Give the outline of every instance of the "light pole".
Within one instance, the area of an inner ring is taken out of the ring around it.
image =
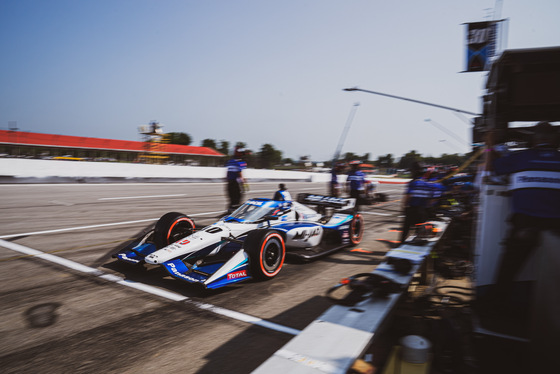
[[[333,159],[332,166],[334,169],[335,164],[339,157],[343,145],[349,129],[355,114],[357,107],[361,104],[357,101],[353,106],[351,111],[348,117],[340,139],[336,149],[335,152]]]
[[[423,120],[433,125],[442,131],[456,139],[458,141],[468,146],[472,145],[459,136],[447,129],[443,126],[436,122],[428,118],[428,119]]]
[[[359,91],[379,95],[397,99],[413,102],[420,104],[432,106],[460,113],[463,113],[476,116],[480,116],[480,114],[471,112],[456,108],[441,105],[427,102],[409,98],[388,94],[374,91],[361,89],[356,87],[351,88],[346,88],[342,90],[347,91]]]

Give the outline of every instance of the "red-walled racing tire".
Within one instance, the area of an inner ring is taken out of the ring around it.
[[[272,230],[258,230],[250,232],[244,242],[244,249],[248,255],[252,276],[258,279],[270,279],[276,276],[281,269],[285,258],[285,242],[283,237],[279,232]]]
[[[358,245],[361,241],[363,236],[364,224],[363,218],[360,214],[356,214],[352,220],[350,224],[350,229],[349,231],[351,244],[355,246],[356,245]]]
[[[193,233],[195,228],[195,224],[193,220],[184,214],[176,212],[171,212],[162,216],[155,225],[153,240],[158,250],[177,241]]]

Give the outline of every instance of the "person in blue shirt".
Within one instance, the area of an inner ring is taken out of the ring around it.
[[[350,162],[350,170],[347,175],[347,191],[349,194],[350,198],[355,198],[356,200],[355,210],[358,211],[360,205],[364,203],[365,199],[365,175],[360,169],[361,162],[357,160]]]
[[[292,201],[292,199],[291,195],[287,190],[287,189],[283,183],[279,184],[279,190],[275,192],[273,199],[273,200],[282,201]]]
[[[408,184],[403,201],[404,214],[405,216],[401,232],[400,242],[403,243],[407,237],[411,226],[423,223],[428,219],[428,208],[430,207],[434,191],[433,185],[422,178],[422,167],[417,161],[410,167],[412,179]]]
[[[534,128],[532,147],[521,151],[513,152],[503,157],[497,158],[492,162],[495,175],[508,175],[510,180],[511,204],[512,213],[510,219],[510,228],[504,243],[504,254],[498,272],[496,283],[495,297],[504,305],[508,302],[511,284],[528,259],[533,250],[539,245],[541,232],[545,230],[551,230],[560,235],[560,153],[558,149],[560,137],[556,128],[547,122],[539,122]]]
[[[229,197],[228,213],[232,212],[240,206],[243,189],[243,185],[245,185],[245,181],[242,172],[247,166],[246,162],[241,159],[245,153],[244,149],[237,147],[234,151],[234,157],[228,161],[226,165],[227,171],[226,178],[228,199]]]

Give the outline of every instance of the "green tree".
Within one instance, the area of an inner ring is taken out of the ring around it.
[[[181,132],[171,132],[166,134],[165,135],[165,139],[171,144],[185,145],[189,145],[193,142],[191,136],[185,133]]]
[[[458,166],[462,164],[467,160],[467,156],[466,155],[454,154],[442,154],[439,159],[439,163],[445,165],[454,165]]]
[[[415,161],[418,162],[422,161],[422,156],[414,150],[413,150],[401,157],[398,164],[398,168],[403,169],[409,169],[410,167]]]
[[[360,159],[360,157],[354,153],[352,152],[345,152],[343,160],[346,162],[348,162],[353,160]]]
[[[267,143],[262,146],[258,154],[258,162],[260,167],[263,168],[269,169],[278,164],[282,162],[282,152],[278,150],[277,151],[273,145]]]
[[[384,156],[378,156],[378,158],[376,162],[377,166],[381,168],[392,168],[395,161],[392,154],[388,154]]]
[[[221,139],[219,148],[217,150],[227,156],[229,155],[229,142],[225,140],[222,140]]]
[[[204,147],[213,148],[211,149],[217,150],[218,146],[217,148],[216,141],[213,139],[205,139],[201,142],[201,146]]]

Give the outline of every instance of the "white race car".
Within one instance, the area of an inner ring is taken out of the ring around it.
[[[207,288],[217,288],[252,278],[271,279],[281,270],[286,254],[306,259],[313,259],[351,245],[356,245],[361,241],[364,227],[362,216],[353,210],[356,200],[300,193],[296,202],[254,198],[249,200],[232,213],[213,224],[197,230],[194,221],[185,214],[174,212],[168,213],[161,217],[155,226],[139,237],[128,243],[113,256],[122,262],[140,265],[144,264],[161,265],[174,277],[190,283],[200,284]],[[332,214],[326,215],[317,211],[334,210]],[[316,211],[309,206],[317,206]]]

